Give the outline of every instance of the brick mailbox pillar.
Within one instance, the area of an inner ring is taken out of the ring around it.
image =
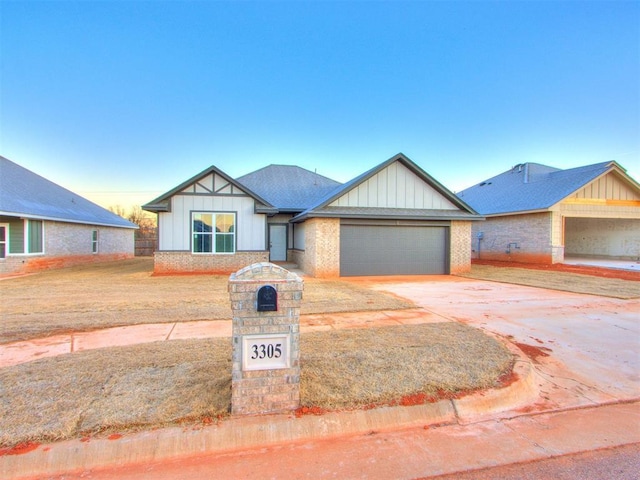
[[[250,265],[231,275],[229,281],[229,290],[233,314],[232,333],[232,395],[231,412],[235,415],[257,414],[286,412],[298,408],[300,375],[299,352],[299,318],[303,287],[303,281],[299,276],[277,265],[262,262]]]

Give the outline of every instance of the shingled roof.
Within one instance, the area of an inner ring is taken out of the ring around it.
[[[301,212],[313,206],[328,194],[340,187],[341,183],[297,166],[273,164],[238,178],[238,182],[258,194],[281,212]]]
[[[0,156],[0,215],[34,219],[86,224],[125,228],[138,228],[135,224],[46,179],[23,167],[5,158]]]
[[[542,211],[546,210],[601,176],[613,170],[628,179],[624,169],[614,161],[610,161],[564,170],[535,163],[526,163],[517,165],[506,171],[496,176],[483,181],[458,193],[458,196],[482,215],[498,215],[503,214]]]

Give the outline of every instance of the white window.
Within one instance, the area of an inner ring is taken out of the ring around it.
[[[93,230],[92,233],[92,253],[98,253],[98,230]]]
[[[192,241],[192,253],[235,253],[235,230],[236,217],[235,213],[211,212],[193,212],[191,225]]]

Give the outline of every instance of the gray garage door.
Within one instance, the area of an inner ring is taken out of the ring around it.
[[[448,274],[448,228],[437,226],[395,226],[361,225],[342,225],[340,232],[340,272],[342,276],[377,275]]]

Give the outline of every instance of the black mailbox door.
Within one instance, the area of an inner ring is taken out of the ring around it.
[[[257,312],[266,311],[277,311],[277,292],[274,287],[269,285],[265,285],[258,290],[257,297]]]

